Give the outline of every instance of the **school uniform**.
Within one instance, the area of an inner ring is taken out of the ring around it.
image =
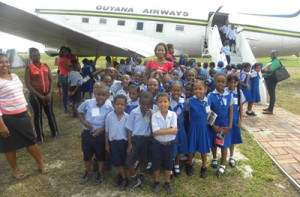
[[[125,166],[126,162],[127,146],[127,129],[125,128],[125,124],[127,120],[129,115],[128,114],[124,112],[122,117],[121,120],[118,120],[117,116],[115,112],[116,111],[111,111],[107,116],[105,120],[105,132],[108,133],[109,143],[110,148],[111,164],[117,167]]]
[[[211,110],[218,115],[215,121],[215,125],[217,126],[224,127],[228,127],[229,123],[229,112],[228,112],[231,105],[233,105],[234,100],[232,94],[226,90],[225,90],[223,94],[220,94],[217,90],[213,90],[215,91],[209,93],[208,96],[208,102],[211,107]],[[229,148],[231,145],[231,137],[229,132],[224,138],[224,145],[220,146],[222,150],[223,149]],[[216,133],[214,132],[212,127],[210,127],[211,133],[210,131],[211,147],[216,149],[217,145],[215,143],[216,137]]]
[[[157,105],[157,98],[156,100],[157,95],[153,97],[153,99],[152,103],[151,108],[153,111],[155,113],[159,111],[159,109]]]
[[[160,169],[162,165],[162,163],[164,163],[164,167],[166,171],[171,171],[173,167],[173,160],[174,142],[176,138],[176,134],[165,134],[167,135],[162,135],[154,136],[153,150],[152,159],[152,171],[156,171]],[[170,128],[177,128],[177,117],[176,113],[168,110],[168,112],[166,118],[164,118],[160,111],[157,112],[152,115],[152,127],[153,133],[154,133],[161,129]]]
[[[137,101],[133,101],[129,100],[127,103],[127,106],[125,110],[126,113],[129,114],[130,114],[132,110],[133,110],[139,106],[139,99],[135,100]]]
[[[117,80],[113,80],[113,82],[110,88],[110,90],[113,92],[114,96],[117,92],[118,91],[121,89],[122,89],[121,81]]]
[[[241,89],[245,97],[247,103],[248,102],[252,102],[251,87],[251,81],[249,78],[248,84],[250,87],[249,91],[245,86],[241,86]],[[244,83],[246,83],[247,77],[250,74],[248,73],[243,70],[242,71],[240,77],[240,81]]]
[[[227,88],[226,88],[233,96],[234,101],[233,106],[233,120],[232,129],[231,129],[229,134],[231,135],[231,144],[238,144],[242,143],[242,141],[241,128],[237,126],[240,117],[239,116],[239,110],[240,106],[238,104],[238,95],[237,88],[233,91],[231,91]],[[240,103],[244,103],[245,102],[245,98],[242,91],[240,89]]]
[[[210,110],[210,105],[209,105],[207,97],[206,97],[202,100],[199,99],[194,96],[193,97],[189,99],[187,105],[187,109],[189,110],[190,120],[188,134],[188,145],[189,143],[188,152],[191,153],[199,152],[202,153],[209,153],[210,151],[210,137],[209,133],[210,131],[207,124],[207,117],[208,113]]]
[[[259,73],[254,70],[252,70],[251,75],[250,84],[251,82],[251,90],[252,102],[255,103],[259,103],[261,101],[260,96],[259,84],[260,82],[260,73]]]
[[[129,93],[130,92],[126,92],[122,87],[119,91],[117,91],[116,95],[120,95],[119,94],[126,96],[128,102],[130,100]]]
[[[84,160],[89,162],[92,158],[92,157],[94,153],[98,161],[105,161],[105,137],[104,132],[102,133],[97,137],[93,137],[92,135],[95,130],[99,128],[105,128],[105,119],[108,113],[112,111],[113,111],[113,107],[107,102],[106,102],[101,106],[98,105],[96,99],[89,99],[85,101],[78,107],[77,111],[80,113],[84,114],[84,119],[90,123],[92,127],[92,130],[90,130],[83,125],[83,131],[81,135],[82,141],[82,149],[84,156]]]
[[[170,110],[176,113],[177,117],[177,125],[178,131],[176,135],[174,147],[174,157],[178,154],[184,154],[188,153],[188,144],[187,137],[184,124],[184,117],[185,103],[185,99],[181,97],[180,97],[178,102],[173,99],[171,99],[171,104],[169,108],[169,110]]]
[[[215,90],[216,86],[214,80],[215,79],[209,76],[208,81],[207,79],[208,83],[209,92],[213,92]]]
[[[152,123],[150,122],[151,118],[150,116],[146,114],[144,115],[142,114],[140,106],[136,107],[138,108],[133,109],[129,115],[129,116],[125,125],[126,129],[132,132],[131,143],[132,141],[133,150],[132,154],[127,156],[126,163],[128,165],[134,165],[134,163],[138,160],[142,163],[146,164],[148,160],[148,151],[150,139],[152,133],[150,125]]]
[[[70,91],[74,91],[77,87],[78,85],[79,87],[75,93],[74,94],[74,95],[69,97],[70,100],[73,101],[78,101],[78,103],[81,99],[81,89],[82,81],[82,77],[78,71],[71,71],[68,76],[68,83],[70,87]]]

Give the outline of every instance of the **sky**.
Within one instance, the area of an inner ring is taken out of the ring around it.
[[[284,6],[275,5],[275,4],[283,1],[265,0],[253,0],[249,1],[233,0],[211,0],[210,4],[220,5],[224,5],[230,8],[232,12],[254,12],[258,13],[271,14],[281,14],[279,13],[288,14],[295,13],[300,6],[295,6],[295,2],[299,2],[292,0],[284,0]],[[80,2],[80,0],[54,0],[50,1],[42,0],[26,0],[26,4],[23,0],[2,0],[2,2],[19,8],[24,10],[28,12],[34,13],[35,8],[47,8],[51,7],[53,8],[68,9],[71,4],[73,5],[77,3],[74,2]],[[0,49],[5,51],[8,49],[15,49],[19,52],[27,52],[29,47],[37,47],[42,53],[44,50],[44,45],[28,40],[8,34],[1,32],[1,26],[0,28]],[[89,1],[91,6],[97,5],[103,2],[99,0],[88,0],[90,1],[83,0],[85,3]],[[196,6],[201,13],[201,6],[199,5],[199,1],[193,0],[188,0],[192,5],[194,1],[199,7]],[[136,4],[136,0],[127,0],[126,2],[130,5],[130,1]],[[156,5],[154,1],[161,1],[159,0],[152,0],[151,3],[152,5]],[[112,2],[116,0],[111,0],[106,2]],[[244,5],[248,2],[248,5]],[[49,1],[51,3],[49,6]],[[189,6],[190,8],[193,6]],[[168,0],[166,1],[172,1]]]

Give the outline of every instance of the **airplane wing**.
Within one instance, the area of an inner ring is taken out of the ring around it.
[[[58,49],[62,46],[66,46],[70,47],[75,55],[82,56],[95,56],[97,51],[97,55],[104,56],[121,56],[123,57],[132,55],[134,53],[141,56],[141,57],[145,57],[153,55],[153,49],[154,45],[150,45],[152,50],[139,50],[139,48],[128,45],[116,42],[116,43],[111,42],[111,43],[95,38],[73,29],[59,25],[29,13],[6,4],[0,2],[0,31],[10,34],[28,39],[37,42],[44,44],[48,48],[54,49]]]

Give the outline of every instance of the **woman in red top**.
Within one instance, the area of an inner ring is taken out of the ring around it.
[[[146,65],[146,69],[144,74],[144,78],[146,81],[150,78],[154,77],[157,78],[161,78],[163,74],[169,73],[173,68],[173,63],[165,59],[167,54],[168,49],[165,43],[158,43],[155,47],[154,51],[156,56],[156,59],[152,60],[149,60]]]
[[[35,136],[31,122],[31,119],[28,113],[27,108],[27,103],[25,97],[23,93],[23,86],[20,80],[16,74],[10,73],[9,69],[10,67],[10,62],[8,58],[5,54],[0,54],[0,153],[5,153],[6,159],[12,169],[13,175],[18,179],[23,179],[26,175],[20,170],[16,160],[16,151],[22,148],[26,147],[28,151],[38,164],[38,169],[43,173],[47,173],[48,169],[47,165],[43,161],[39,148],[36,143]]]
[[[43,143],[44,133],[43,134],[42,112],[42,108],[44,108],[45,113],[47,117],[49,126],[53,137],[58,137],[58,131],[56,122],[52,107],[53,103],[52,96],[52,91],[53,83],[51,73],[48,65],[40,62],[40,54],[37,48],[30,48],[29,51],[30,58],[33,62],[28,66],[26,67],[25,72],[25,80],[26,86],[30,92],[29,95],[29,101],[33,109],[34,113],[34,124],[37,136],[38,143]]]
[[[68,53],[65,46],[60,47],[59,56],[57,63],[59,71],[59,75],[58,79],[62,89],[62,96],[63,104],[65,112],[68,112],[67,104],[68,96],[68,75],[71,71],[71,62],[69,58],[68,60]]]

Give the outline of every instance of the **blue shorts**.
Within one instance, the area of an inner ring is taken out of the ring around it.
[[[137,160],[141,161],[139,162],[145,164],[148,162],[148,148],[150,140],[150,137],[140,136],[133,136],[132,139],[132,145],[133,147],[132,154],[128,155],[126,159],[126,164],[129,166],[133,166]]]
[[[229,44],[230,48],[232,45],[236,45],[236,40],[233,40],[229,39]]]
[[[69,100],[72,101],[76,101],[80,102],[81,100],[81,89],[80,86],[73,96],[69,96]],[[70,86],[70,90],[73,91],[75,90],[77,86]]]
[[[168,171],[171,171],[173,168],[173,157],[174,145],[174,141],[171,142],[167,144],[163,144],[160,142],[156,140],[154,140],[153,144],[152,163],[152,170],[155,171],[160,170],[163,164],[164,169]]]
[[[89,130],[84,130],[81,135],[82,141],[82,149],[84,156],[84,161],[90,161],[92,158],[95,153],[95,155],[96,159],[99,161],[105,161],[105,136],[104,132],[97,137],[94,137],[91,135]]]
[[[128,144],[126,140],[114,140],[109,142],[110,152],[110,160],[112,165],[116,167],[121,167],[126,165],[127,146],[127,144]]]

